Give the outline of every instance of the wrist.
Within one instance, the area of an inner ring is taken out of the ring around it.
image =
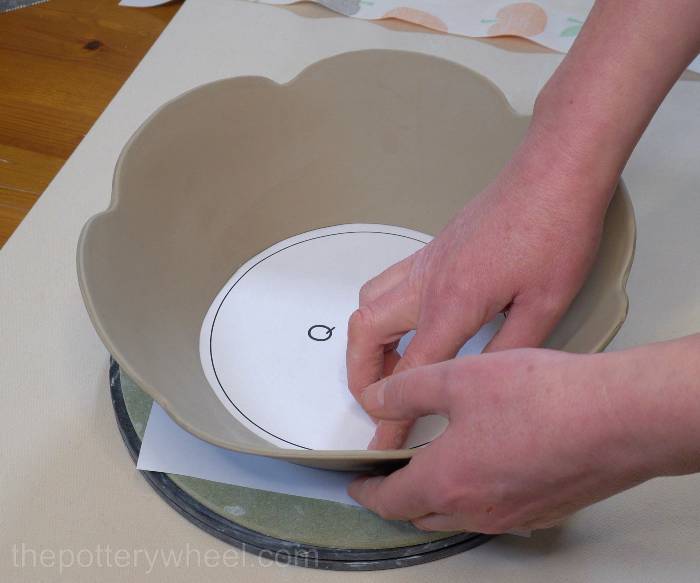
[[[610,377],[615,380],[607,391],[611,409],[629,446],[628,454],[633,463],[647,478],[666,475],[682,475],[700,471],[700,346],[700,334],[673,341],[653,344],[625,351],[600,355],[611,369]]]
[[[596,128],[587,120],[555,105],[537,105],[523,145],[538,157],[541,164],[547,164],[557,172],[582,182],[593,196],[597,196],[608,202],[621,175],[622,166],[619,162],[622,154],[613,137]]]
[[[604,216],[619,180],[619,175],[609,162],[592,157],[588,151],[563,146],[557,130],[533,118],[524,138],[501,175],[506,191],[513,196],[521,193],[528,198],[529,205],[535,198],[550,208],[559,209],[563,218],[569,218],[573,215],[590,217],[592,221],[602,223]]]
[[[590,180],[605,184],[616,183],[641,133],[625,116],[611,100],[607,92],[596,87],[597,81],[589,80],[583,87],[569,67],[561,67],[540,92],[535,102],[531,124],[528,133],[536,137],[539,142],[548,144],[549,155],[573,172]]]

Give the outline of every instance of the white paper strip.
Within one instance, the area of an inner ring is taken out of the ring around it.
[[[158,404],[154,402],[142,442],[137,469],[190,476],[227,484],[354,505],[358,505],[346,492],[347,486],[356,474],[315,469],[278,460],[234,452],[211,444],[196,437],[177,425]]]

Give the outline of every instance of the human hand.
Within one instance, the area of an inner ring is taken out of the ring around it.
[[[651,359],[643,354],[634,359],[623,354],[577,355],[541,349],[522,349],[458,359],[393,374],[367,388],[361,395],[362,406],[376,418],[386,420],[414,419],[427,414],[442,414],[450,420],[445,432],[425,447],[416,451],[409,464],[386,477],[358,478],[348,489],[352,497],[387,520],[409,520],[424,530],[463,530],[487,533],[550,527],[577,510],[650,478],[674,456],[657,451],[668,440],[650,438],[655,431],[643,420],[658,409],[633,393],[640,388],[640,364]],[[687,444],[695,441],[684,436]]]
[[[365,284],[360,293],[359,309],[351,315],[348,331],[347,363],[349,388],[358,400],[363,388],[391,373],[453,358],[464,343],[500,311],[508,311],[507,320],[485,351],[541,345],[564,313],[581,286],[594,259],[600,239],[605,211],[616,180],[594,181],[575,173],[568,173],[563,162],[556,171],[547,167],[551,160],[534,161],[531,152],[540,151],[531,137],[492,184],[468,204],[430,244]],[[382,422],[370,448],[400,448],[411,424]],[[409,330],[417,331],[401,359],[396,351],[397,341]]]

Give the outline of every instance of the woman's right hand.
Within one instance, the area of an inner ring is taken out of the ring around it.
[[[495,181],[465,206],[433,241],[417,252],[366,283],[361,290],[359,308],[350,318],[347,363],[350,390],[358,399],[364,388],[388,374],[453,358],[465,342],[498,313],[507,310],[508,316],[503,326],[487,347],[487,351],[540,346],[566,310],[582,284],[596,255],[606,209],[616,182],[594,183],[549,159],[535,158],[541,150],[530,136]],[[371,448],[396,448],[402,445],[410,425],[405,423],[381,423]],[[398,340],[411,329],[417,332],[401,358],[395,350]]]

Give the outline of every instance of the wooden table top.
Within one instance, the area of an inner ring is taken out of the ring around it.
[[[3,245],[179,8],[181,0],[159,7],[144,9],[118,7],[118,0],[51,0],[45,3],[0,15],[0,248]]]

